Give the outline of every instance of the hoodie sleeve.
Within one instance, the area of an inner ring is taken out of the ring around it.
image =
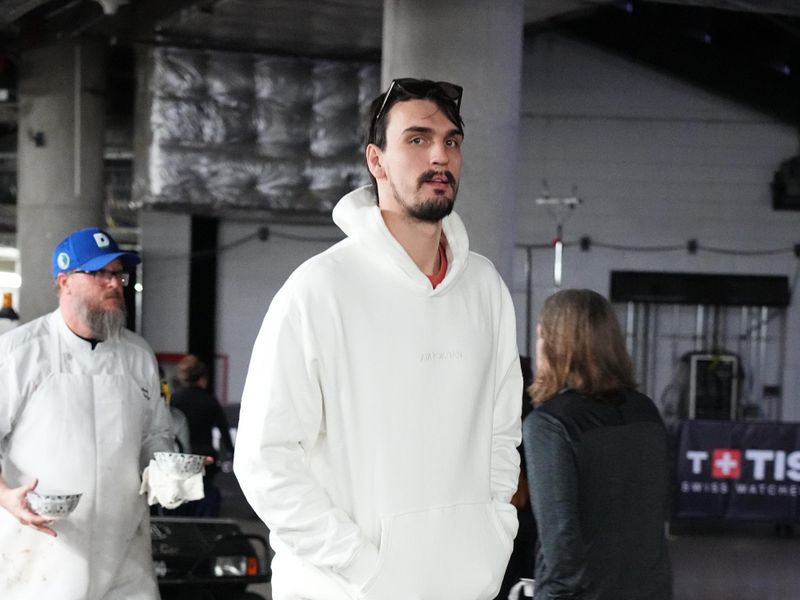
[[[243,394],[234,458],[234,470],[247,500],[274,535],[291,548],[296,556],[319,567],[334,570],[357,586],[365,583],[377,566],[378,551],[344,510],[337,507],[309,469],[307,455],[320,433],[323,415],[323,400],[318,377],[318,365],[312,349],[316,346],[302,327],[298,314],[284,288],[277,294],[268,311],[255,343]]]
[[[522,379],[519,355],[516,343],[516,324],[513,306],[508,290],[502,284],[502,298],[499,331],[497,346],[497,378],[493,415],[491,484],[493,500],[496,504],[502,522],[511,539],[515,537],[518,525],[516,511],[510,501],[518,486],[519,476],[519,453],[517,449],[521,440]]]

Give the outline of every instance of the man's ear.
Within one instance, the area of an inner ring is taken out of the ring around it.
[[[68,278],[68,274],[62,272],[58,273],[55,281],[57,288],[63,291],[66,286]]]
[[[365,151],[367,165],[370,172],[375,179],[381,179],[385,177],[385,172],[381,164],[382,158],[382,151],[376,144],[369,144]]]

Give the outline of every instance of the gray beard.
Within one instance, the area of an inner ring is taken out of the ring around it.
[[[78,307],[78,312],[81,319],[90,329],[94,337],[100,340],[107,340],[119,338],[126,324],[127,316],[126,310],[124,304],[121,309],[114,309],[110,310],[94,309],[84,304]]]

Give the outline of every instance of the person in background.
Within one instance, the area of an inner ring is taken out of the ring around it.
[[[152,560],[147,500],[140,493],[140,475],[155,451],[172,451],[169,415],[160,394],[157,365],[152,350],[142,338],[125,328],[126,314],[123,292],[133,267],[141,261],[136,254],[121,251],[112,237],[100,228],[87,228],[71,233],[53,250],[52,272],[59,300],[56,311],[20,326],[0,337],[0,547],[0,599],[57,598],[61,600],[155,600],[158,594]],[[60,490],[83,493],[73,514],[54,523],[30,510],[26,495],[33,490]]]
[[[524,421],[523,434],[533,511],[538,525],[539,541],[535,570],[535,599],[614,600],[669,600],[672,596],[672,580],[664,525],[669,516],[669,445],[667,432],[657,409],[651,399],[636,391],[632,366],[613,308],[605,298],[590,290],[563,290],[546,299],[537,326],[536,373],[531,392],[536,408]]]
[[[13,307],[12,300],[12,292],[5,292],[3,295],[2,308],[0,308],[0,334],[7,332],[19,325],[19,316]]]
[[[159,363],[159,370],[161,397],[168,409],[170,418],[170,431],[173,444],[173,451],[179,453],[191,453],[190,436],[188,422],[183,412],[172,406],[172,391],[163,368]],[[192,515],[193,510],[187,509],[185,505],[194,506],[190,501],[173,509],[165,508],[159,504],[150,505],[150,516]],[[206,461],[211,461],[210,456]]]
[[[161,395],[169,410],[172,424],[171,430],[174,440],[175,451],[182,453],[192,453],[190,439],[190,434],[188,421],[184,413],[172,404],[172,391],[162,366],[159,363],[159,371]]]
[[[517,528],[516,508],[509,501],[518,487],[521,379],[513,304],[507,289],[491,262],[470,250],[466,228],[453,209],[459,187],[464,133],[460,112],[462,89],[452,83],[398,78],[370,105],[365,158],[374,183],[345,195],[333,209],[333,219],[348,238],[299,267],[272,300],[255,343],[241,405],[234,469],[248,501],[269,529],[274,550],[272,590],[274,600],[412,600],[488,600],[499,590]]]
[[[208,390],[209,374],[206,364],[193,354],[188,354],[177,363],[177,374],[181,387],[173,392],[171,406],[183,413],[188,421],[189,437],[192,453],[213,457],[214,462],[206,467],[206,475],[204,479],[205,496],[203,500],[187,503],[179,509],[184,514],[199,516],[215,517],[219,515],[221,496],[213,481],[219,470],[219,461],[220,455],[214,447],[212,431],[216,427],[220,434],[220,446],[230,456],[233,452],[233,444],[228,423],[223,410],[215,396]]]

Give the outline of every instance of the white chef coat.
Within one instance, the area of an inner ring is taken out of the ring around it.
[[[118,340],[101,342],[94,348],[69,330],[59,309],[0,337],[0,474],[11,488],[39,479],[39,491],[58,490],[81,492],[83,496],[71,516],[55,522],[56,539],[21,524],[7,512],[0,509],[0,597],[4,600],[29,600],[35,598],[57,598],[61,600],[150,600],[159,598],[151,558],[148,509],[144,497],[139,495],[140,472],[155,450],[171,450],[170,419],[160,395],[158,372],[153,352],[142,338],[126,330]]]

